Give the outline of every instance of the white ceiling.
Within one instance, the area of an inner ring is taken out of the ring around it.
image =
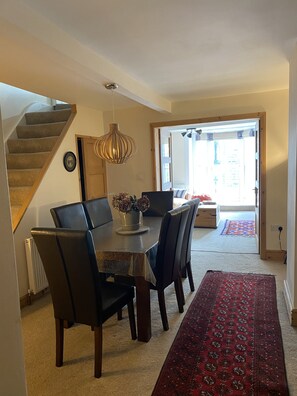
[[[171,111],[172,102],[211,97],[284,89],[288,87],[288,60],[297,37],[297,0],[74,0],[9,0],[0,3],[0,38],[1,54],[0,71],[1,81],[66,101],[98,108],[105,110],[111,107],[110,93],[104,89],[103,84],[112,80],[119,84],[118,94],[115,100],[115,106],[129,106],[140,103],[160,111]]]

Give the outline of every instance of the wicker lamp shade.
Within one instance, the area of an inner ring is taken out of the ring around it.
[[[130,137],[120,132],[119,128],[117,123],[111,123],[109,133],[97,139],[94,145],[94,149],[95,155],[104,160],[110,163],[117,164],[122,164],[124,163],[135,154],[136,146],[134,140]]]

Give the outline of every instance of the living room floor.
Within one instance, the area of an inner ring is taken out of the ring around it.
[[[216,229],[210,228],[195,228],[193,233],[192,250],[197,251],[231,253],[244,253],[257,254],[258,250],[255,236],[254,237],[222,235],[221,234],[225,224],[226,220],[254,220],[256,214],[252,211],[220,211],[220,221],[218,226]]]
[[[152,337],[149,343],[144,343],[131,340],[130,336],[127,309],[123,311],[123,320],[118,321],[116,315],[105,322],[103,333],[103,371],[101,379],[93,378],[94,353],[94,343],[92,331],[87,326],[77,325],[65,330],[64,366],[59,368],[55,367],[55,325],[51,301],[49,293],[22,310],[22,322],[28,396],[80,396],[85,395],[150,396],[158,377],[161,368],[187,310],[196,294],[190,292],[188,279],[184,279],[183,286],[186,300],[185,311],[181,315],[178,311],[174,286],[169,286],[166,290],[166,305],[170,329],[164,333],[160,317],[157,293],[151,290],[152,324]],[[297,350],[297,328],[290,326],[283,293],[284,283],[286,276],[286,267],[283,263],[261,260],[257,254],[238,254],[192,251],[192,267],[195,286],[197,291],[207,270],[273,274],[276,276],[279,317],[282,331],[288,380],[291,395],[297,395],[297,366],[296,362]]]

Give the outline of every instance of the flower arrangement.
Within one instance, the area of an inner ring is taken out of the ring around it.
[[[144,212],[149,208],[150,204],[150,202],[147,196],[145,195],[139,198],[138,199],[135,195],[131,195],[127,193],[123,192],[122,191],[121,193],[114,195],[112,199],[112,203],[113,207],[119,211],[119,212],[126,213],[133,211],[138,212]]]

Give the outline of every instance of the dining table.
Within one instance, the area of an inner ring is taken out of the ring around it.
[[[150,295],[150,284],[156,285],[156,281],[149,258],[151,252],[157,247],[162,219],[162,217],[157,217],[143,216],[141,222],[139,229],[134,231],[126,231],[122,229],[120,221],[116,219],[103,225],[95,228],[91,231],[93,238],[99,272],[108,273],[133,277],[136,291],[137,328],[139,341],[148,342],[151,337],[151,318]]]

